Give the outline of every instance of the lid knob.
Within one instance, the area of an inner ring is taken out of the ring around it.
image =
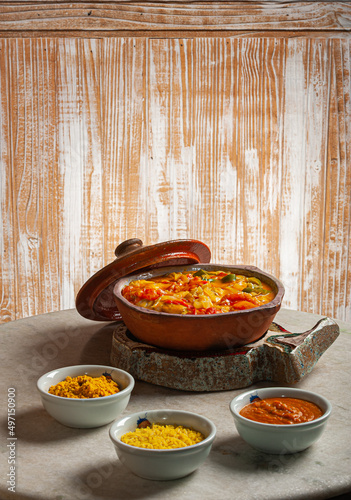
[[[133,238],[131,239],[126,240],[117,246],[115,250],[115,255],[118,259],[119,258],[134,251],[139,249],[143,246],[143,242],[139,239],[137,238]]]

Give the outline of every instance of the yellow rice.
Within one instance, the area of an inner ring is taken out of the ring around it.
[[[139,428],[132,432],[129,432],[121,436],[121,441],[129,445],[142,448],[155,449],[174,449],[193,445],[202,441],[204,437],[200,432],[181,426],[166,425],[152,424],[151,427]]]
[[[63,381],[53,386],[51,386],[48,392],[54,395],[69,398],[77,398],[82,399],[95,398],[107,396],[117,393],[119,390],[117,383],[109,377],[102,376],[98,377],[92,377],[85,375],[74,377],[75,378],[68,377]]]

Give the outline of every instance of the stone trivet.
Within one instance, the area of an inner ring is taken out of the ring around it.
[[[127,329],[123,322],[114,329],[112,344],[111,364],[130,373],[134,378],[157,385],[185,391],[217,391],[243,388],[260,381],[272,381],[280,383],[296,383],[311,371],[320,357],[339,335],[339,326],[332,320],[324,317],[312,329],[303,333],[292,333],[273,322],[266,334],[257,341],[231,350],[195,352],[165,350],[139,342]]]

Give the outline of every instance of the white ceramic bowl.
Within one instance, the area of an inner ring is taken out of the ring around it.
[[[135,474],[146,479],[157,480],[172,480],[186,476],[194,471],[204,462],[210,451],[216,434],[216,427],[210,420],[200,415],[190,412],[178,410],[160,409],[161,410],[140,411],[113,423],[110,429],[110,437],[115,447],[116,452],[121,462]],[[140,419],[146,419],[151,423],[178,425],[191,428],[202,433],[206,437],[203,441],[194,445],[176,449],[162,450],[139,448],[123,443],[120,439],[122,435],[136,429]]]
[[[118,417],[127,406],[134,386],[134,378],[128,373],[120,369],[108,366],[98,365],[75,365],[56,369],[49,372],[40,377],[37,383],[43,406],[52,417],[62,424],[70,427],[83,428],[90,428],[102,426],[110,423]],[[98,398],[84,399],[67,398],[53,395],[48,392],[50,387],[66,379],[67,376],[74,377],[81,375],[86,375],[94,377],[98,377],[105,373],[109,373],[114,381],[118,384],[120,391],[113,395]]]
[[[235,425],[241,437],[248,443],[255,448],[266,453],[277,454],[289,454],[301,451],[307,448],[319,439],[324,430],[332,408],[328,400],[318,394],[305,390],[293,388],[275,387],[250,390],[241,394],[232,400],[230,404],[230,410],[234,419]],[[254,396],[258,396],[261,399],[275,397],[287,397],[303,399],[317,404],[324,412],[322,416],[312,421],[303,423],[295,424],[279,425],[262,423],[250,420],[238,414],[244,406],[251,403]]]

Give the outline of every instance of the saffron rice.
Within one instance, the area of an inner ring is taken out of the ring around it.
[[[68,376],[65,380],[49,388],[49,393],[60,397],[85,399],[102,397],[111,395],[120,392],[117,383],[112,378],[103,376],[97,377],[92,377],[85,375],[72,378]]]
[[[193,445],[202,441],[205,437],[200,432],[181,426],[167,425],[151,424],[151,426],[143,428],[137,428],[135,431],[127,433],[121,436],[121,441],[129,445],[142,448],[155,449],[175,449]]]

